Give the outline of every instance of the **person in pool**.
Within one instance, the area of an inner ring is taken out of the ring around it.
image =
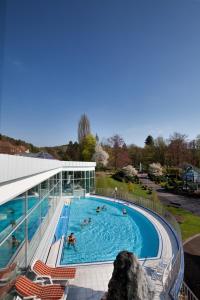
[[[98,206],[96,209],[96,213],[99,213],[101,210],[102,209]]]
[[[15,210],[14,209],[10,207],[9,209],[8,207],[7,213],[12,214],[16,213],[15,212]]]
[[[85,226],[90,224],[92,220],[90,216],[88,219],[84,219],[82,223],[81,224],[81,228],[83,228]]]
[[[76,236],[75,238],[74,233],[71,233],[67,238],[67,244],[69,248],[70,244],[72,246],[75,248],[76,240]]]
[[[87,225],[88,225],[88,221],[89,220],[85,219],[81,222],[81,228],[82,228]]]
[[[18,247],[20,243],[19,239],[18,241],[17,239],[14,234],[13,236],[12,234],[12,241],[11,239],[12,247]]]
[[[105,205],[104,204],[101,208],[102,211],[106,211],[107,209]]]
[[[123,215],[127,215],[127,212],[125,208],[123,208],[122,213]]]

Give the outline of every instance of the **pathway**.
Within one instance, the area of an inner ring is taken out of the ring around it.
[[[181,205],[181,207],[195,214],[196,215],[200,216],[200,198],[193,198],[189,196],[185,196],[179,195],[165,191],[165,189],[160,187],[160,186],[151,181],[148,177],[147,174],[140,174],[139,177],[143,184],[153,188],[157,193],[159,197],[159,198],[163,203],[168,205],[171,202],[173,202]]]

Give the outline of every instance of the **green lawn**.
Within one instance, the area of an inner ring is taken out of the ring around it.
[[[176,218],[179,223],[181,230],[183,240],[185,240],[190,237],[196,234],[200,233],[200,217],[199,217],[195,215],[190,212],[180,208],[168,207],[165,208],[170,211]],[[128,184],[124,182],[120,182],[111,178],[111,176],[105,173],[98,173],[96,179],[96,188],[109,188],[114,190],[115,186],[119,190],[127,192],[129,191]],[[140,197],[149,198],[152,196],[147,193],[147,191],[143,190],[139,184],[133,184],[133,190],[131,193],[132,195]]]
[[[100,175],[96,177],[96,188],[105,188],[113,189],[113,191],[115,187],[117,187],[119,191],[123,191],[128,192],[129,190],[128,184],[124,182],[120,182],[112,178],[108,175],[106,175],[100,174]],[[148,191],[143,190],[139,184],[132,184],[132,186],[133,190],[132,190],[131,194],[138,197],[150,198],[150,195],[146,192]]]
[[[176,217],[179,222],[179,227],[180,225],[182,235],[182,239],[185,240],[194,235],[200,233],[200,217],[195,215],[188,211],[181,208],[167,207],[168,210]]]

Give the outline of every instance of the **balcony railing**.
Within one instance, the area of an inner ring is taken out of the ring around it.
[[[184,281],[183,283],[179,294],[179,300],[198,300],[198,299],[187,285]]]
[[[127,192],[121,191],[114,191],[113,189],[109,189],[97,188],[95,192],[96,195],[101,195],[106,197],[115,198],[127,201],[135,204],[144,208],[152,211],[161,217],[170,225],[174,232],[178,241],[179,248],[177,253],[173,261],[171,269],[165,281],[163,288],[164,295],[165,299],[168,299],[170,294],[172,299],[178,299],[178,296],[182,282],[181,281],[176,287],[176,281],[179,273],[182,268],[182,276],[183,278],[183,259],[182,240],[181,235],[180,228],[174,216],[168,212],[164,206],[157,200],[139,197],[133,195]],[[189,300],[190,298],[185,298]]]

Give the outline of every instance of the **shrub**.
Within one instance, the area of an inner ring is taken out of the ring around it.
[[[149,165],[149,173],[157,176],[162,176],[163,174],[163,169],[160,163],[153,163]]]
[[[116,172],[116,173],[112,175],[112,178],[118,181],[123,182],[124,180],[124,173],[121,171],[120,171]]]
[[[138,183],[139,181],[139,180],[138,176],[128,175],[124,169],[123,167],[122,169],[118,171],[114,174],[113,173],[112,178],[121,182],[123,182],[123,181],[127,183],[129,182],[134,183]]]
[[[138,172],[133,166],[129,165],[127,166],[122,168],[123,173],[124,172],[126,176],[132,176],[130,177],[137,176]]]

